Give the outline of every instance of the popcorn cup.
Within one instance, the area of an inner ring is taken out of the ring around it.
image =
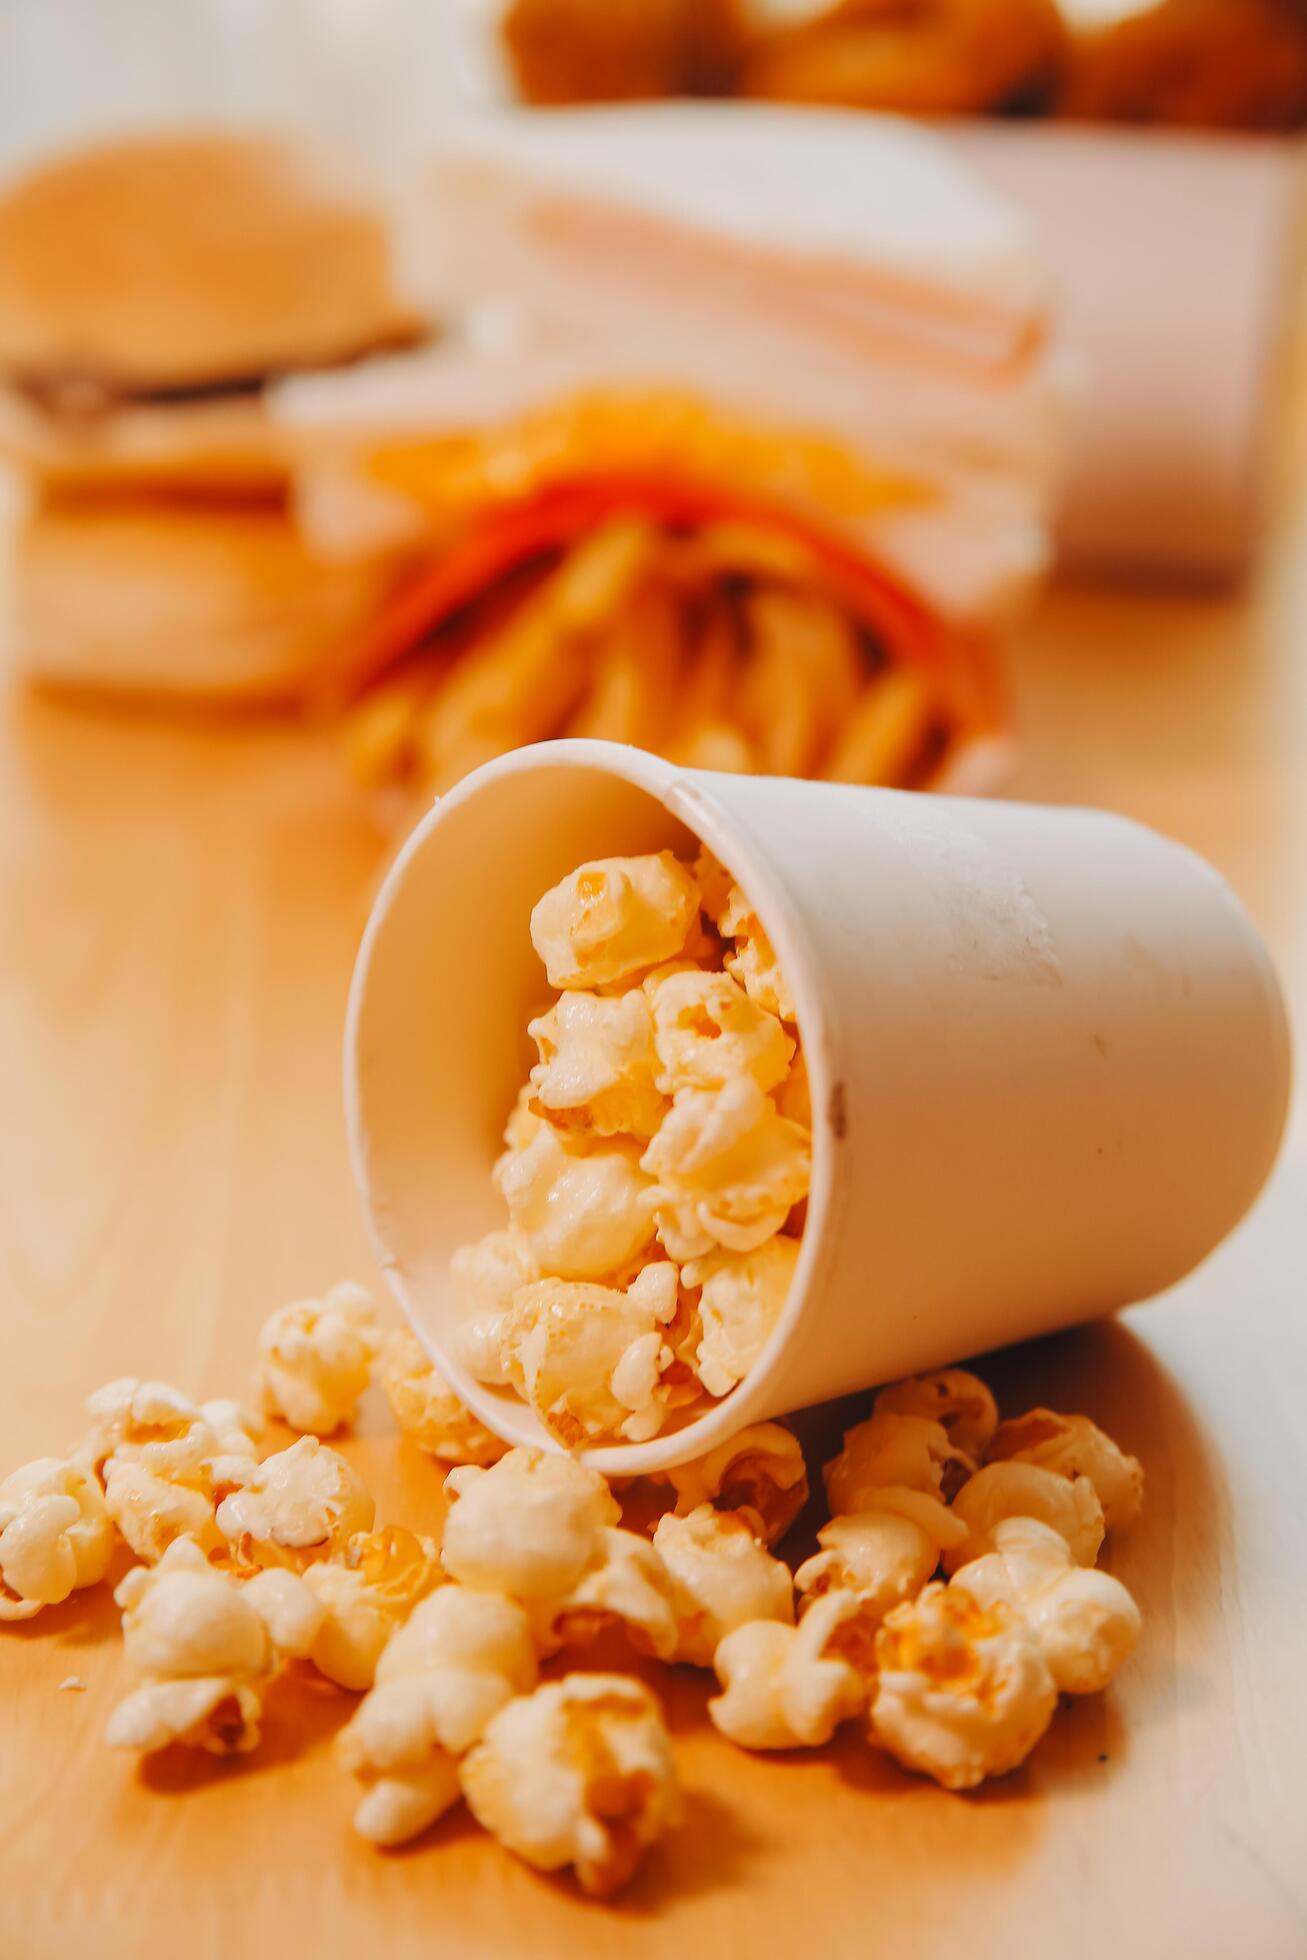
[[[729,1396],[649,1442],[590,1449],[587,1459],[608,1475],[658,1470],[700,1454],[753,1421],[1108,1313],[1177,1282],[1231,1230],[1255,1199],[1275,1159],[1288,1102],[1289,1038],[1281,997],[1263,942],[1218,874],[1185,848],[1115,814],[692,771],[624,745],[564,740],[515,751],[467,776],[415,829],[388,876],[366,930],[352,989],[346,1037],[346,1104],[354,1165],[380,1261],[415,1332],[458,1394],[505,1441],[558,1447],[516,1394],[472,1380],[453,1352],[449,1260],[457,1246],[507,1222],[489,1175],[513,1099],[535,1056],[524,1029],[548,991],[527,925],[536,898],[583,860],[669,848],[690,857],[702,839],[742,885],[772,940],[792,987],[809,1068],[814,1112],[812,1187],[801,1254],[783,1314],[759,1362]]]

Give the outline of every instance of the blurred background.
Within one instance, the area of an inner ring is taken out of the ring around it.
[[[917,786],[995,787],[1018,749],[1001,643],[1048,574],[1171,590],[1247,586],[1284,474],[1300,172],[1296,133],[1307,116],[1307,12],[1289,0],[520,0],[215,0],[162,9],[147,0],[12,0],[1,14],[0,433],[12,517],[6,639],[17,672],[42,685],[152,703],[331,705],[349,767],[386,824],[509,741],[575,732],[639,739],[714,766],[823,771]],[[573,628],[551,578],[596,532],[608,541],[611,591]],[[457,138],[470,113],[547,103],[550,134]],[[538,507],[551,486],[629,482],[566,516]],[[667,484],[713,489],[712,508],[667,513]],[[875,571],[852,599],[830,546]],[[726,256],[696,296],[692,282],[716,244]],[[918,118],[919,153],[883,112]],[[511,542],[495,518],[530,509]],[[860,705],[842,754],[831,734]]]
[[[161,9],[142,0],[11,0],[0,16],[0,449],[8,467],[7,646],[20,679],[141,711],[276,708],[335,722],[344,766],[386,832],[475,763],[519,741],[572,733],[638,740],[689,761],[936,788],[998,788],[1021,753],[1023,720],[1002,653],[1048,576],[1210,594],[1247,588],[1285,475],[1301,124],[1307,117],[1307,12],[1290,0],[685,0],[220,0]]]

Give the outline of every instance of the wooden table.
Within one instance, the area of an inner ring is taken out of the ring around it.
[[[794,1955],[1227,1956],[1282,1960],[1307,1952],[1307,1711],[1303,1631],[1307,1608],[1307,1146],[1301,1110],[1278,1175],[1256,1213],[1206,1267],[1167,1298],[1106,1325],[1000,1357],[991,1371],[1010,1410],[1036,1399],[1091,1412],[1146,1459],[1148,1508],[1112,1561],[1145,1606],[1146,1639],[1115,1691],[1064,1712],[1025,1770],[966,1800],[901,1775],[852,1735],[814,1756],[770,1761],[731,1750],[706,1725],[702,1676],[671,1677],[668,1696],[688,1793],[687,1825],[612,1909],[583,1905],[569,1885],[534,1877],[456,1815],[404,1854],[378,1855],[351,1834],[352,1791],[329,1752],[351,1698],[331,1689],[290,1685],[254,1759],[131,1762],[99,1740],[124,1676],[107,1588],[0,1633],[0,1953],[12,1960],[81,1956],[448,1955]],[[72,1444],[86,1392],[124,1371],[159,1376],[197,1393],[242,1392],[260,1319],[279,1302],[371,1268],[346,1163],[338,1079],[341,1018],[353,953],[379,863],[380,842],[348,792],[326,733],[170,727],[14,696],[0,710],[0,1405],[5,1465]],[[1017,793],[1111,804],[1184,837],[1232,877],[1270,936],[1300,1015],[1307,1002],[1307,535],[1287,515],[1256,591],[1240,602],[1058,592],[1023,637],[1016,668],[1027,745]],[[351,1453],[391,1516],[417,1523],[437,1504],[439,1477],[370,1403]]]

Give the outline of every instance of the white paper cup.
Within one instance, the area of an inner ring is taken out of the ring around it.
[[[586,859],[706,843],[743,885],[774,943],[796,1000],[814,1096],[813,1180],[802,1254],[779,1326],[757,1365],[729,1397],[669,1435],[586,1453],[609,1475],[656,1470],[697,1455],[750,1422],[1109,1312],[1178,1281],[1232,1229],[1258,1194],[1276,1155],[1288,1100],[1289,1040],[1281,997],[1264,947],[1242,907],[1214,871],[1185,848],[1115,815],[691,771],[622,745],[567,740],[518,750],[473,773],[427,814],[395,862],[366,930],[352,990],[346,1038],[346,1102],[354,1164],[380,1260],[417,1335],[461,1397],[506,1441],[549,1445],[551,1439],[517,1395],[473,1381],[452,1351],[448,1264],[455,1247],[507,1222],[489,1175],[507,1113],[534,1057],[524,1028],[548,991],[527,927],[536,898]]]

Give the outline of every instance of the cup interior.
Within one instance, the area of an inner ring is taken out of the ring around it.
[[[504,1205],[490,1178],[508,1114],[536,1056],[526,1026],[551,996],[528,930],[531,910],[543,892],[586,859],[670,849],[692,858],[700,840],[661,800],[676,773],[653,758],[621,750],[623,772],[536,749],[506,758],[461,784],[420,823],[389,874],[365,934],[351,997],[345,1056],[347,1114],[354,1163],[379,1259],[414,1330],[459,1397],[507,1442],[558,1447],[516,1392],[475,1381],[452,1352],[456,1313],[449,1281],[449,1260],[459,1246],[507,1224]],[[742,1401],[747,1384],[648,1443],[606,1446],[585,1452],[588,1461],[609,1474],[631,1474],[684,1460],[731,1434],[750,1419]]]

